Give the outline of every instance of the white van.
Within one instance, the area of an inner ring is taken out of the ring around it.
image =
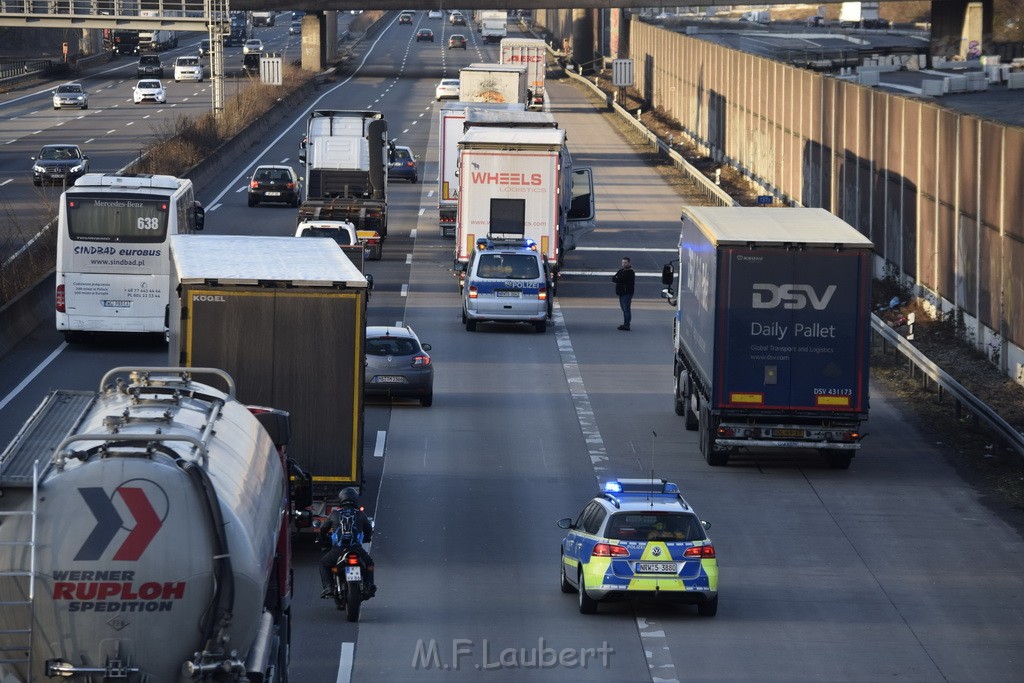
[[[174,82],[189,81],[202,82],[204,79],[204,71],[200,57],[196,56],[181,56],[176,59],[174,65]]]
[[[551,303],[552,285],[548,265],[533,240],[480,238],[468,262],[462,294],[462,319],[467,331],[475,331],[478,322],[529,322],[541,333],[545,332],[552,309]]]

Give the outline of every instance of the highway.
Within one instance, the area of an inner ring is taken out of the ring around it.
[[[88,109],[53,109],[51,100],[54,83],[0,95],[0,145],[4,152],[0,157],[0,202],[14,215],[24,218],[21,227],[27,233],[44,224],[47,216],[56,214],[56,202],[64,188],[58,185],[34,187],[31,182],[31,159],[44,144],[65,143],[78,144],[89,158],[89,172],[112,172],[125,168],[156,136],[168,133],[179,116],[201,114],[212,108],[209,58],[203,59],[207,78],[201,83],[186,82],[174,83],[173,66],[176,56],[197,54],[199,42],[206,35],[201,33],[180,34],[179,47],[158,53],[164,66],[163,82],[168,94],[167,105],[133,104],[132,91],[138,81],[136,68],[139,57],[126,55],[87,69],[78,79],[90,94]],[[257,28],[253,35],[264,41],[266,51],[282,53],[286,60],[298,59],[300,37],[287,33],[287,22],[279,22],[275,28]],[[247,81],[241,71],[242,47],[224,47],[225,94],[230,97]]]
[[[407,323],[430,345],[435,369],[434,405],[423,409],[416,402],[372,403],[366,411],[366,507],[378,524],[372,548],[379,591],[354,625],[319,595],[315,548],[298,547],[290,676],[297,681],[908,681],[1018,681],[1024,673],[1024,539],[986,507],[943,457],[941,450],[879,386],[873,386],[869,435],[849,471],[830,470],[815,453],[754,458],[734,457],[727,468],[708,468],[672,403],[671,308],[659,297],[661,265],[675,257],[681,199],[567,80],[549,83],[549,108],[567,133],[575,164],[594,167],[599,228],[567,256],[552,327],[543,335],[530,328],[482,325],[472,334],[461,326],[451,241],[439,237],[436,222],[437,124],[436,81],[475,61],[497,61],[497,46],[484,46],[470,27],[467,51],[445,49],[450,26],[419,11],[412,27],[394,24],[361,48],[365,58],[354,75],[310,99],[307,108],[378,109],[386,113],[390,134],[420,156],[420,184],[391,183],[389,233],[382,261],[367,263],[375,281],[369,324]],[[720,608],[716,618],[700,618],[693,608],[642,602],[602,605],[595,616],[579,615],[575,596],[558,591],[559,517],[576,516],[604,478],[651,475],[674,481],[711,529],[721,569]],[[167,349],[159,340],[115,337],[69,346],[47,322],[0,362],[0,444],[8,441],[50,388],[94,389],[103,373],[116,365],[165,365]],[[239,158],[214,186],[199,188],[210,234],[288,235],[295,229],[294,208],[246,207],[244,175],[257,163],[294,164],[305,109]],[[610,277],[625,254],[639,272],[631,332],[616,331],[621,318]],[[109,143],[127,150],[97,170],[111,170],[133,143],[117,133]],[[423,25],[436,31],[436,43],[416,43],[413,33]],[[2,131],[18,124],[4,106]]]

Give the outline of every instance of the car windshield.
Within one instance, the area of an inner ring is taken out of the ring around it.
[[[141,89],[159,89],[160,85],[159,81],[140,81],[137,87]]]
[[[82,91],[81,86],[71,85],[63,85],[58,87],[57,92],[60,93],[81,93]]]
[[[446,79],[441,81],[441,85],[445,87],[457,87],[461,84],[459,80]]]
[[[537,258],[530,254],[515,254],[485,253],[481,255],[477,270],[477,276],[483,278],[532,280],[540,277],[540,271]]]
[[[73,159],[80,158],[80,153],[78,149],[73,147],[51,147],[47,148],[43,148],[40,153],[39,158],[50,160]]]
[[[401,356],[414,354],[418,351],[417,346],[413,340],[409,338],[381,337],[379,338],[368,338],[366,344],[366,354],[372,356]]]
[[[335,228],[321,227],[310,227],[303,230],[299,237],[307,237],[328,238],[333,240],[340,246],[350,246],[352,242],[348,231]]]
[[[621,512],[612,515],[605,537],[615,540],[632,541],[640,540],[669,541],[701,541],[707,539],[702,524],[694,515],[681,512]]]
[[[182,57],[177,60],[178,66],[197,66],[199,61],[195,58],[188,58]]]

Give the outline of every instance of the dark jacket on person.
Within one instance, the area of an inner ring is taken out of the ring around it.
[[[631,296],[634,294],[635,280],[635,271],[630,267],[625,267],[618,270],[611,280],[615,283],[615,295],[620,296],[627,295]]]
[[[372,541],[373,527],[369,520],[368,516],[361,510],[357,509],[355,524],[357,534],[362,533],[361,543],[368,543]],[[320,534],[326,541],[327,546],[331,546],[331,533],[335,526],[340,523],[340,514],[341,510],[335,509],[330,515],[320,530]]]

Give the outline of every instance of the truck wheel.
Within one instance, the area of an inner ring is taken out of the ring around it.
[[[542,333],[546,332],[547,326],[547,320],[545,319],[534,323],[535,328],[538,333]]]
[[[701,452],[704,454],[707,464],[714,467],[724,466],[728,464],[729,456],[727,451],[716,451],[714,447],[714,440],[711,425],[710,411],[702,404],[701,408],[699,422],[699,436]]]
[[[693,409],[693,392],[688,389],[684,397],[684,426],[689,431],[697,431],[699,426],[698,416]]]
[[[683,386],[682,371],[677,368],[674,377],[673,393],[674,399],[674,411],[677,416],[685,416],[685,407],[686,401],[683,390]]]
[[[465,326],[466,330],[471,332],[476,331],[477,323],[476,321],[467,318],[465,321]]]
[[[836,449],[825,450],[826,459],[830,469],[841,470],[848,470],[853,456],[849,451]]]

